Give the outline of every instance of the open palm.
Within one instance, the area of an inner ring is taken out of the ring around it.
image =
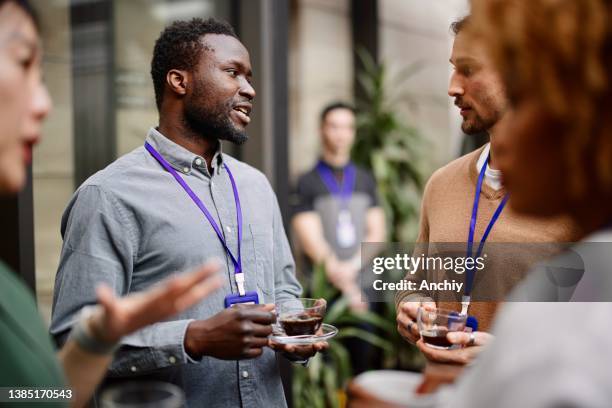
[[[220,267],[218,262],[213,261],[206,264],[194,271],[177,275],[167,279],[145,291],[131,294],[124,297],[116,297],[111,289],[107,286],[103,285],[97,288],[98,300],[104,312],[91,324],[99,337],[109,342],[116,342],[124,336],[153,323],[166,319],[192,306],[212,292],[219,288],[222,283],[222,277],[216,273]]]

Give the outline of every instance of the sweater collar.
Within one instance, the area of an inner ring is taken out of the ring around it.
[[[470,181],[474,187],[478,181],[479,171],[480,169],[477,168],[478,159],[485,148],[485,146],[483,146],[470,154],[473,156],[469,162],[469,167],[468,172]],[[488,200],[496,200],[500,199],[504,197],[506,193],[506,189],[502,185],[502,188],[498,190],[494,189],[490,186],[487,183],[483,182],[481,190],[481,194]]]

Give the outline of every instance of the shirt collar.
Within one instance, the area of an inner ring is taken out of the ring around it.
[[[163,135],[155,128],[151,128],[148,133],[146,140],[150,144],[163,156],[174,169],[184,174],[189,174],[195,169],[207,176],[211,176],[206,165],[205,159],[201,156],[197,155],[174,142]],[[213,172],[220,173],[222,166],[223,158],[221,142],[219,141],[217,150],[214,155],[212,161]]]

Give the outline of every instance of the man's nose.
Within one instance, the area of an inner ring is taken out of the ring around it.
[[[241,87],[239,93],[240,95],[245,97],[252,101],[255,97],[256,96],[256,92],[254,88],[251,83],[250,83],[246,80],[245,79],[241,85]]]
[[[463,96],[464,94],[464,90],[462,82],[459,76],[456,72],[453,72],[452,76],[451,77],[448,89],[448,95],[451,97]]]

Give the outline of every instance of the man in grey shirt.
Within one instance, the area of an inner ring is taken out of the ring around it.
[[[255,92],[252,86],[249,55],[228,24],[214,20],[195,19],[188,22],[176,22],[163,31],[155,46],[151,69],[159,113],[159,127],[150,129],[146,147],[136,149],[88,179],[75,193],[62,218],[63,247],[55,287],[51,332],[59,342],[63,342],[82,307],[96,302],[94,287],[103,281],[121,295],[142,290],[175,272],[190,269],[213,257],[226,261],[227,279],[224,288],[173,320],[156,324],[124,339],[110,369],[110,377],[135,377],[173,382],[184,388],[189,406],[253,407],[286,405],[274,351],[267,346],[274,317],[271,304],[300,296],[301,288],[294,275],[294,265],[275,195],[265,176],[255,169],[221,152],[220,139],[242,144],[247,138],[245,132]],[[227,296],[257,293],[260,306],[224,307]],[[303,360],[326,346],[320,345],[298,349],[279,348],[291,360]]]

